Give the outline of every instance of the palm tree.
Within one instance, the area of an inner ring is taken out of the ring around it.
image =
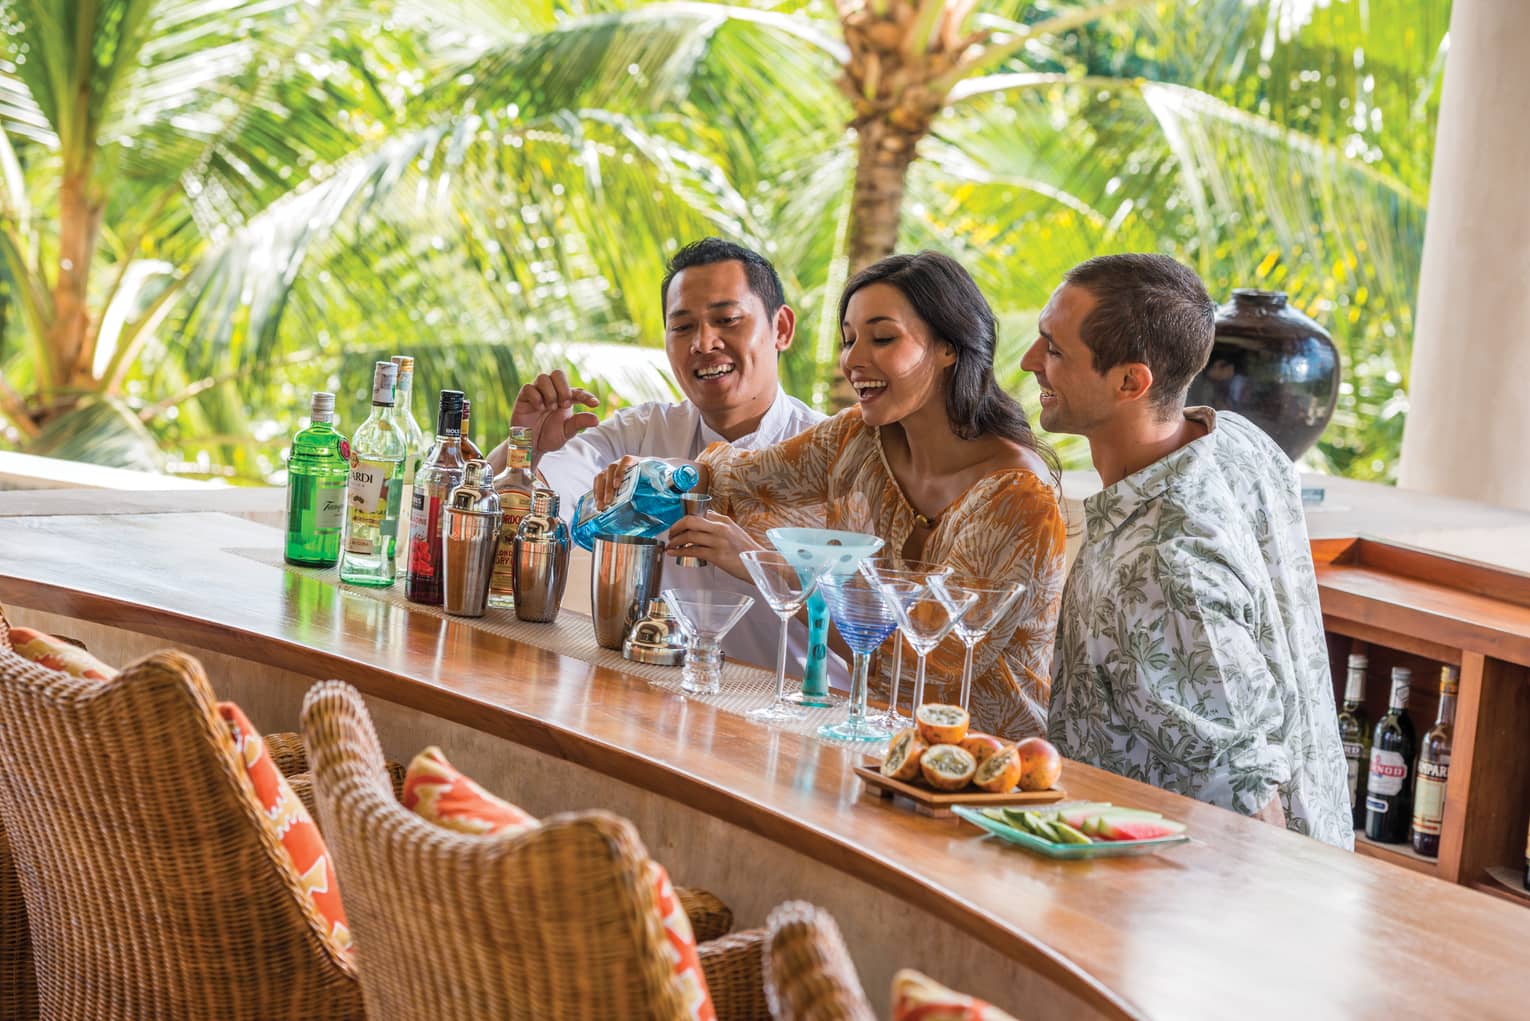
[[[106,132],[111,115],[90,121],[107,157],[83,156],[100,194],[126,187],[113,162],[127,152],[137,190],[71,212],[69,238],[89,237],[92,207],[109,251],[68,263],[106,271],[114,289],[65,278],[63,216],[15,218],[11,187],[4,215],[33,264],[6,257],[6,288],[66,287],[70,296],[24,310],[31,355],[0,348],[10,380],[3,410],[28,443],[101,405],[172,442],[213,435],[218,458],[256,476],[270,468],[272,445],[253,409],[294,409],[305,386],[340,383],[360,393],[370,358],[402,346],[423,355],[421,389],[467,376],[486,392],[490,420],[503,417],[519,373],[535,360],[570,355],[585,375],[629,393],[652,382],[643,359],[614,360],[659,323],[657,285],[665,253],[696,233],[727,233],[771,252],[807,314],[785,370],[793,390],[826,398],[837,333],[831,310],[846,274],[898,247],[941,246],[971,265],[1005,322],[1000,379],[1020,388],[1019,339],[1064,268],[1100,250],[1167,249],[1194,263],[1216,291],[1247,282],[1280,285],[1331,324],[1360,371],[1323,448],[1336,468],[1366,468],[1396,440],[1361,413],[1400,404],[1447,0],[1414,0],[1382,21],[1354,2],[1207,0],[1198,3],[883,0],[789,3],[767,10],[710,3],[460,3],[447,12],[403,1],[281,7],[253,2],[225,17],[214,2],[83,4],[12,0],[28,61],[0,69],[0,117],[27,180],[45,179],[63,167],[57,105],[37,99],[78,51],[86,13],[96,16],[93,54],[137,52],[115,75],[84,75],[102,111],[143,110],[143,130]],[[156,67],[182,105],[159,108],[123,97]],[[231,108],[191,145],[170,125]],[[76,43],[37,61],[48,32],[67,21]],[[149,159],[154,145],[174,143],[181,162]],[[177,22],[204,25],[202,41],[172,30]],[[147,199],[151,181],[169,187],[160,207]],[[209,58],[238,41],[241,60]]]

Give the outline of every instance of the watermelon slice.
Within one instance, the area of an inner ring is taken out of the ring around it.
[[[1158,818],[1160,814],[1144,810],[1116,807],[1106,804],[1087,804],[1068,808],[1059,812],[1059,816],[1072,827],[1081,830],[1090,819],[1120,816],[1138,818]]]
[[[1184,824],[1167,820],[1124,817],[1113,817],[1103,820],[1099,828],[1098,835],[1108,840],[1118,841],[1131,840],[1149,840],[1175,836],[1183,833],[1186,828]]]

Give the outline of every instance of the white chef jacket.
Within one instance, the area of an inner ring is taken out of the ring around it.
[[[594,476],[623,456],[694,459],[708,446],[725,439],[708,426],[696,406],[687,401],[676,404],[654,402],[623,408],[540,459],[538,469],[547,483],[559,493],[561,514],[571,522],[578,499],[592,489]],[[774,669],[779,638],[780,619],[761,597],[752,582],[736,579],[715,567],[682,567],[666,556],[662,580],[665,587],[684,587],[739,592],[753,596],[756,602],[722,642],[725,653],[734,660]],[[780,388],[756,431],[731,442],[733,446],[746,450],[761,449],[789,439],[825,418]],[[787,676],[800,679],[808,645],[807,627],[795,619],[789,627]],[[842,661],[830,653],[830,679],[843,688],[848,685],[848,674]]]

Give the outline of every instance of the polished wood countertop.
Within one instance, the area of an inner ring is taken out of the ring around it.
[[[27,513],[6,512],[12,494],[0,494],[0,601],[163,637],[309,675],[345,679],[371,695],[462,724],[613,776],[745,828],[885,890],[952,924],[1115,1017],[1177,1019],[1243,1017],[1519,1016],[1530,997],[1530,911],[1071,762],[1062,780],[1072,796],[1149,808],[1189,823],[1192,843],[1144,858],[1068,863],[1043,859],[979,834],[963,823],[927,819],[864,797],[850,767],[864,752],[754,726],[738,716],[657,689],[630,675],[523,645],[470,626],[382,603],[369,595],[226,551],[278,545],[281,533],[259,522],[216,511],[85,513],[77,501],[46,514],[37,494],[16,494]]]

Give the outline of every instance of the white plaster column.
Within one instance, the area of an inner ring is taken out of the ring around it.
[[[1435,149],[1410,378],[1410,408],[1403,441],[1400,486],[1530,510],[1530,3],[1525,0],[1455,0]]]

